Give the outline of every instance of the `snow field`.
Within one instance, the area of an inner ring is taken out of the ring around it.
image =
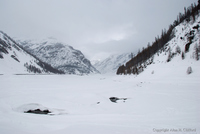
[[[48,134],[67,134],[65,133],[76,134],[84,133],[91,134],[121,134],[130,134],[134,133],[145,134],[154,134],[156,129],[182,129],[187,128],[196,129],[196,132],[188,132],[191,134],[196,133],[200,133],[200,118],[199,114],[200,108],[199,104],[200,100],[199,79],[200,72],[196,71],[190,75],[186,75],[186,68],[183,73],[182,70],[175,68],[174,72],[168,65],[168,70],[165,68],[158,68],[164,64],[158,64],[147,67],[146,71],[137,76],[130,75],[126,76],[104,75],[79,76],[67,75],[0,75],[1,88],[0,91],[0,133],[7,134],[13,133],[20,134]],[[54,115],[42,115],[23,113],[23,110],[34,106],[43,109],[47,108],[52,111]],[[126,102],[121,101],[114,103],[109,100],[109,97],[120,97],[127,98]],[[154,74],[151,74],[152,69],[154,69]],[[182,73],[182,76],[177,75]],[[155,65],[157,69],[155,71]],[[173,76],[173,72],[176,74]],[[171,133],[175,132],[167,132]]]

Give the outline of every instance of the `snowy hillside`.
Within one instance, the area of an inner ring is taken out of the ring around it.
[[[52,69],[55,74],[56,72],[56,70],[51,67],[35,58],[19,47],[19,45],[11,38],[6,34],[4,32],[0,31],[0,74],[5,74],[9,73],[10,74],[18,74],[37,73],[47,73],[51,72]]]
[[[19,44],[25,49],[31,53],[36,56],[44,62],[46,62],[55,68],[64,72],[68,74],[81,74],[98,73],[98,72],[91,64],[89,60],[85,58],[81,51],[77,50],[70,46],[60,42],[53,38],[46,38],[48,39],[40,40],[18,40]]]
[[[146,70],[146,68],[149,68],[149,66],[155,66],[152,64],[162,64],[167,67],[167,64],[172,64],[172,61],[175,66],[180,66],[184,65],[186,70],[187,68],[185,67],[189,67],[193,68],[194,64],[199,64],[200,60],[199,61],[200,53],[200,28],[199,30],[200,24],[200,17],[196,16],[196,20],[194,22],[193,20],[189,21],[189,22],[185,20],[173,29],[172,36],[173,34],[173,38],[169,41],[158,51],[147,60],[146,61],[142,61],[134,65],[134,61],[137,61],[137,59],[133,59],[128,62],[127,62],[125,66],[120,66],[120,68],[118,68],[117,74],[138,74]],[[140,55],[145,56],[146,53]],[[158,68],[153,69],[156,71],[157,69]],[[170,68],[173,69],[175,68]]]
[[[144,69],[144,71],[150,71],[149,68],[153,69],[148,73],[154,73],[159,72],[160,68],[165,68],[167,73],[168,72],[167,70],[174,70],[174,74],[179,73],[181,69],[181,73],[186,73],[188,67],[192,67],[193,73],[195,73],[199,71],[200,64],[200,60],[197,60],[200,54],[200,32],[198,29],[194,29],[195,27],[200,25],[200,16],[194,23],[190,22],[189,24],[185,21],[179,25],[174,29],[175,35],[165,46],[164,48],[160,50],[157,54],[154,55],[153,63],[149,66],[147,66],[148,70]],[[188,50],[185,49],[188,44],[189,46]],[[160,66],[158,69],[153,67],[156,66]]]
[[[120,66],[131,59],[131,55],[130,53],[126,53],[124,54],[116,54],[112,55],[105,59],[100,61],[96,61],[94,64],[94,67],[102,73],[102,74],[107,73],[116,73],[118,67]]]

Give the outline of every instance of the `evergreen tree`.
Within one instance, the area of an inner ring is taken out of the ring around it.
[[[185,53],[183,51],[181,55],[182,59],[183,61],[185,58]]]
[[[196,43],[194,47],[195,53],[194,51],[195,59],[198,60],[199,60],[199,53],[200,51],[198,46],[197,45]]]

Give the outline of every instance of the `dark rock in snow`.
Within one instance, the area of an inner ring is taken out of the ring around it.
[[[191,44],[191,42],[190,42],[186,44],[185,47],[185,53],[188,52]]]
[[[118,100],[127,100],[127,98],[121,98],[115,97],[111,97],[109,98],[111,102],[117,103]]]
[[[198,24],[195,26],[193,26],[193,29],[197,29],[198,30],[199,29],[199,25]]]
[[[24,113],[28,113],[41,114],[47,114],[52,112],[47,109],[47,110],[34,109],[36,110],[29,110],[24,112]]]
[[[110,99],[109,97],[110,101],[116,103],[118,99],[119,101],[119,98],[115,97],[110,97]]]

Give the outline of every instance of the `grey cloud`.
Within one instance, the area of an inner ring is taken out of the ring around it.
[[[155,36],[159,35],[162,29],[168,27],[176,18],[179,12],[183,12],[184,6],[189,7],[193,1],[193,3],[198,1],[196,0],[154,0],[148,1],[150,0],[0,0],[0,17],[1,15],[0,29],[13,37],[25,37],[42,38],[52,36],[84,52],[90,59],[99,53],[126,52],[130,51],[137,52],[139,48],[146,46],[148,42],[152,42]]]

